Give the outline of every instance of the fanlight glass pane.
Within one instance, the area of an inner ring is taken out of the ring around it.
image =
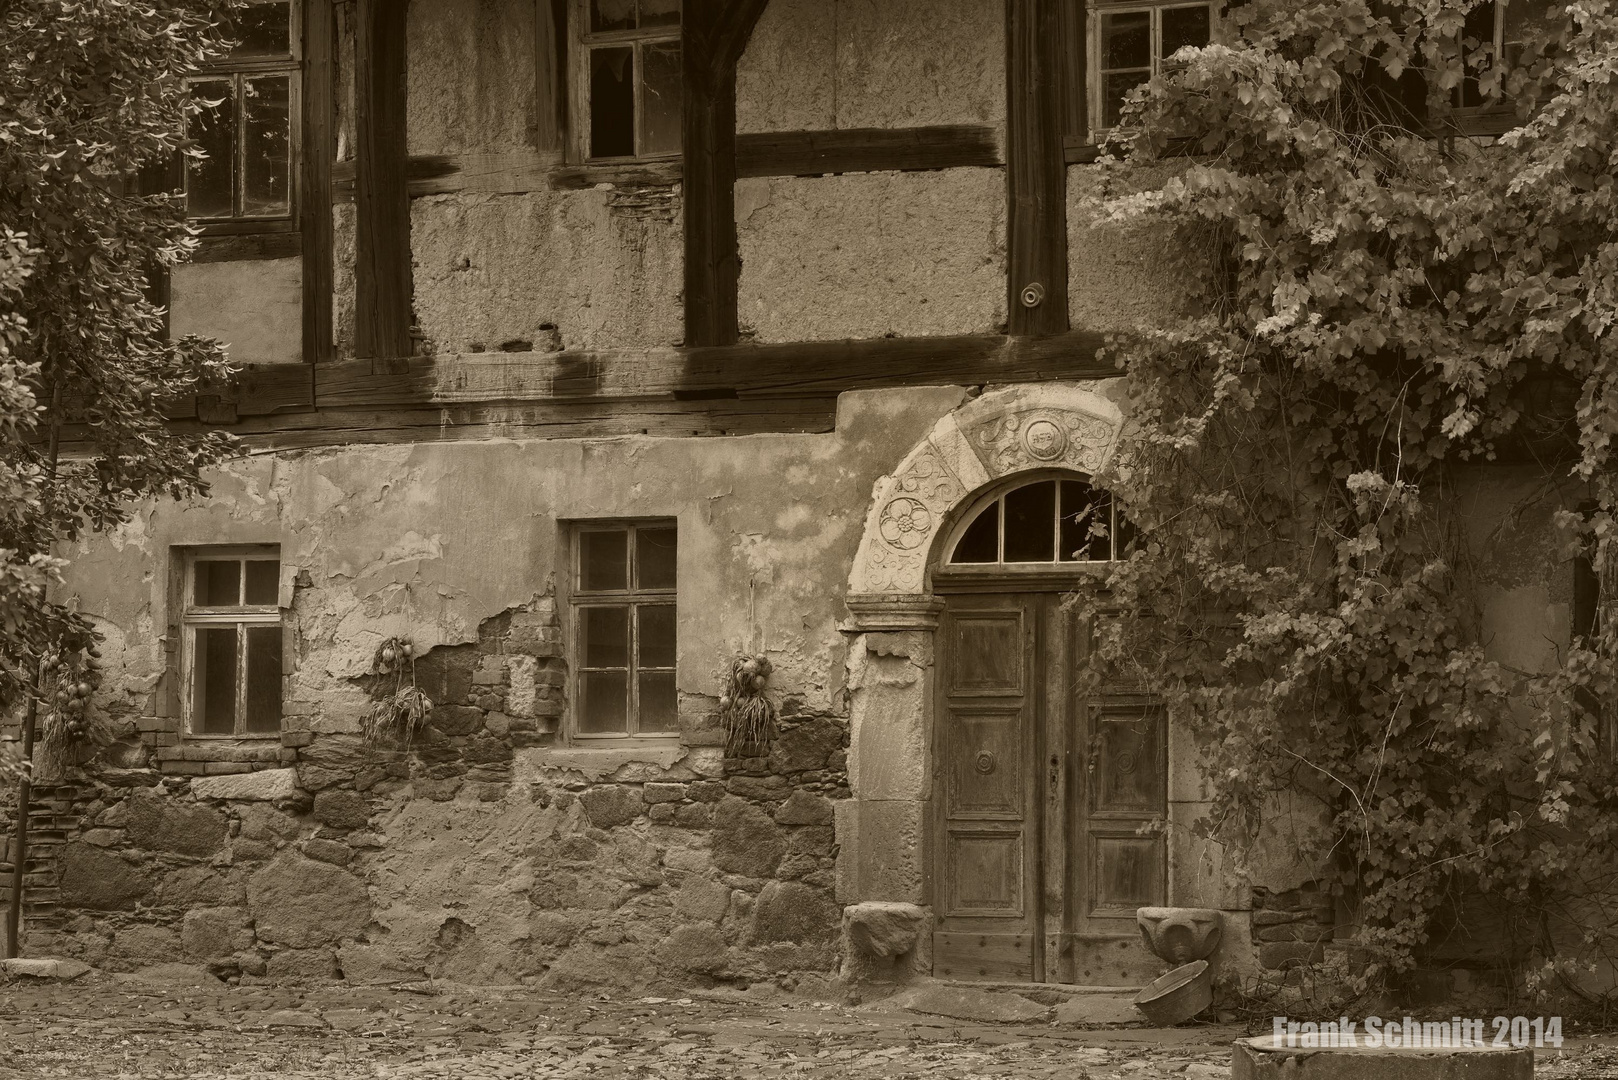
[[[580,533],[580,591],[622,591],[628,586],[627,547],[628,533],[624,530],[609,531],[587,531]]]
[[[1055,558],[1056,481],[1041,481],[1018,488],[1006,494],[1004,501],[1005,524],[1003,561],[1008,563],[1053,562]]]
[[[1012,490],[982,509],[960,536],[948,561],[956,565],[1103,562],[1113,560],[1129,549],[1133,533],[1115,509],[1111,495],[1081,480],[1037,481]]]
[[[194,603],[199,606],[209,607],[234,606],[241,604],[241,562],[234,561],[199,560],[195,565],[195,580]]]
[[[286,55],[290,53],[290,5],[284,0],[278,2],[251,3],[235,11],[233,19],[227,30],[238,43],[233,54],[239,57],[256,57]]]

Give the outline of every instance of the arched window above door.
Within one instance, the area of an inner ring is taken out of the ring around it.
[[[1108,562],[1118,557],[1128,538],[1120,534],[1120,519],[1112,496],[1079,479],[1038,479],[1007,490],[979,509],[955,540],[947,561],[951,565],[1024,565]]]

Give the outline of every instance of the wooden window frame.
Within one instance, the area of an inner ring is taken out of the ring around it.
[[[247,659],[246,634],[248,627],[286,627],[279,601],[281,562],[279,545],[264,545],[204,546],[183,549],[179,587],[180,645],[178,689],[182,731],[187,740],[235,741],[280,739],[281,723],[275,731],[247,731]],[[194,645],[197,629],[235,625],[238,639],[234,729],[231,733],[196,731],[195,727]],[[236,605],[213,607],[195,604],[196,564],[205,562],[263,560],[273,557],[277,564],[277,603],[269,605]],[[283,640],[282,667],[285,672],[285,644]]]
[[[285,215],[267,217],[189,218],[191,223],[202,230],[203,236],[299,232],[301,227],[301,209],[304,196],[302,178],[304,150],[304,25],[306,3],[314,5],[321,14],[328,14],[320,6],[322,0],[286,0],[289,8],[289,51],[285,56],[230,58],[206,66],[186,78],[187,85],[229,77],[237,89],[237,102],[240,109],[240,85],[244,77],[284,74],[289,78],[288,101],[289,133],[288,158],[288,211]],[[186,184],[185,170],[182,164],[180,179],[183,192]],[[232,201],[237,198],[236,179],[233,172]]]
[[[1083,54],[1086,98],[1086,137],[1091,141],[1099,141],[1112,129],[1105,125],[1104,72],[1102,61],[1101,19],[1103,14],[1146,12],[1150,14],[1150,31],[1149,56],[1151,64],[1148,79],[1157,77],[1161,72],[1165,58],[1161,56],[1162,13],[1168,9],[1202,7],[1208,9],[1211,42],[1220,17],[1220,4],[1214,0],[1086,0],[1081,0],[1084,7],[1085,40]]]
[[[628,587],[621,590],[587,590],[583,588],[583,536],[590,533],[626,533],[626,586],[635,582],[636,530],[644,528],[675,529],[678,544],[678,523],[676,518],[648,518],[584,520],[569,523],[567,556],[569,668],[573,691],[569,696],[568,725],[569,739],[579,745],[678,745],[679,731],[639,731],[639,674],[642,670],[673,673],[678,703],[678,568],[673,589],[651,589]],[[582,612],[592,608],[625,608],[633,611],[644,605],[674,607],[676,631],[676,662],[672,668],[642,667],[639,662],[639,612],[628,618],[628,651],[626,668],[587,668],[583,661]],[[624,732],[583,732],[581,707],[583,678],[587,671],[622,671],[626,674],[628,700]]]
[[[591,115],[589,53],[594,47],[631,45],[635,51],[637,72],[641,71],[640,52],[644,45],[671,42],[681,47],[682,67],[685,62],[682,28],[686,13],[682,2],[681,22],[668,26],[596,33],[589,30],[589,0],[568,0],[567,63],[569,136],[567,142],[569,161],[582,166],[616,166],[683,161],[683,146],[672,151],[653,154],[633,154],[629,156],[597,157],[591,155]],[[641,82],[637,76],[634,86],[633,125],[635,143],[639,144],[641,111]],[[682,113],[688,104],[684,99],[684,81],[682,77]]]

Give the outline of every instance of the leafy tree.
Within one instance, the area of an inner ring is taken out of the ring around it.
[[[1170,226],[1211,260],[1218,294],[1203,316],[1115,342],[1135,396],[1134,422],[1110,477],[1140,533],[1134,554],[1080,602],[1101,622],[1097,680],[1127,673],[1155,688],[1205,743],[1214,807],[1200,828],[1242,852],[1281,792],[1304,793],[1323,811],[1305,851],[1357,913],[1368,985],[1412,965],[1439,915],[1464,895],[1491,895],[1519,914],[1518,929],[1558,964],[1612,947],[1609,912],[1618,893],[1618,786],[1599,702],[1615,698],[1615,626],[1576,643],[1555,675],[1514,671],[1486,656],[1454,496],[1469,467],[1503,458],[1533,462],[1595,511],[1561,515],[1571,546],[1604,566],[1618,541],[1612,438],[1618,427],[1618,6],[1599,0],[1548,9],[1523,51],[1502,57],[1465,30],[1471,0],[1255,0],[1232,8],[1230,33],[1205,49],[1182,51],[1165,74],[1134,94],[1114,143],[1123,170],[1177,156],[1181,165],[1159,188],[1106,202],[1103,217]],[[1454,109],[1458,87],[1511,102],[1520,125],[1499,140],[1467,138]]]
[[[196,243],[185,224],[183,203],[173,194],[140,194],[140,171],[161,167],[185,150],[185,115],[193,107],[182,76],[224,53],[219,4],[203,0],[9,0],[0,13],[0,586],[0,705],[15,705],[35,694],[40,659],[67,635],[87,640],[83,619],[46,595],[60,568],[65,544],[125,521],[139,500],[160,494],[180,498],[203,492],[202,470],[231,452],[227,436],[176,432],[164,422],[165,407],[198,387],[228,380],[227,361],[216,343],[192,337],[169,342],[164,312],[148,296],[155,270],[183,260]]]

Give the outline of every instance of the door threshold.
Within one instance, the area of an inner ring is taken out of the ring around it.
[[[963,988],[1002,992],[1025,993],[1030,991],[1053,992],[1075,996],[1082,995],[1097,995],[1138,994],[1145,986],[1117,986],[1055,983],[1049,982],[1015,982],[938,978],[933,980],[939,984]]]

